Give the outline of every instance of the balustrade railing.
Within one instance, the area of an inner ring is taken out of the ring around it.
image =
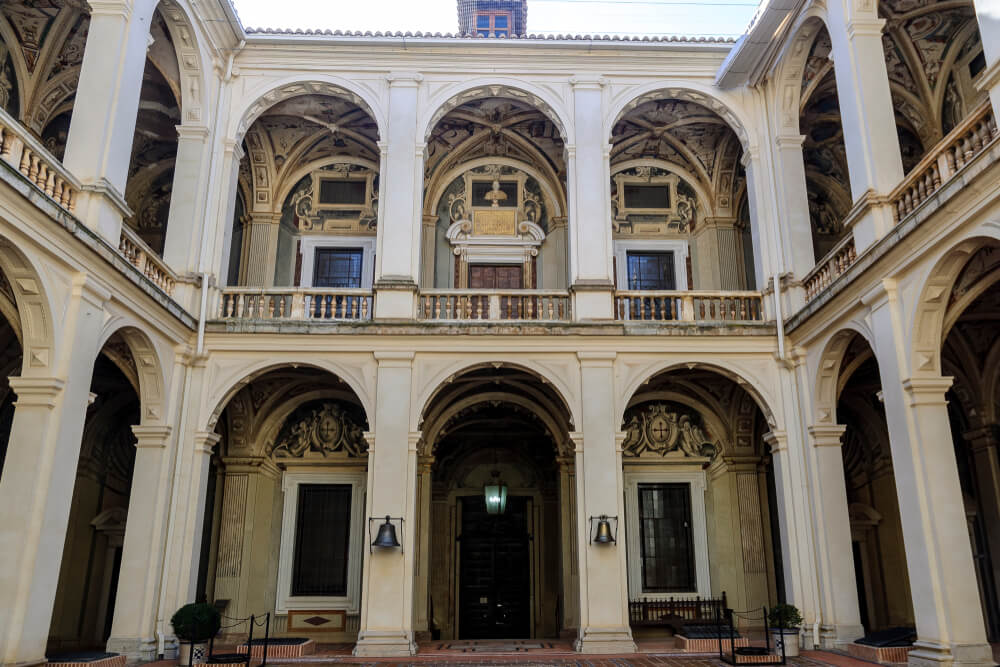
[[[222,289],[216,316],[223,320],[296,320],[300,321],[335,320],[371,320],[373,310],[372,291],[363,289],[283,288],[237,288]]]
[[[828,286],[838,277],[845,272],[850,265],[855,261],[857,256],[853,237],[849,232],[806,276],[803,282],[807,301],[812,300],[817,294]]]
[[[46,148],[7,113],[0,109],[0,159],[11,165],[41,190],[58,205],[72,213],[75,208],[77,196],[81,187],[79,183]]]
[[[615,292],[615,316],[617,320],[700,322],[733,321],[747,322],[765,320],[760,292],[702,291],[672,291],[620,290]]]
[[[940,141],[911,171],[889,196],[896,222],[904,218],[941,188],[951,177],[992,143],[1000,134],[989,100],[987,100]]]
[[[144,243],[132,229],[123,223],[118,249],[122,256],[134,266],[155,285],[169,296],[173,296],[177,281],[177,277],[148,245]]]
[[[501,291],[497,290],[470,290],[438,289],[434,290],[423,290],[420,295],[418,307],[418,318],[424,320],[451,321],[507,321],[516,320],[539,321],[568,321],[572,318],[568,293],[561,291],[526,290]]]

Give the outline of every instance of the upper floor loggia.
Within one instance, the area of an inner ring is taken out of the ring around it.
[[[183,2],[121,1],[125,13],[62,0],[14,1],[0,5],[0,157],[15,175],[138,269],[154,286],[192,313],[223,321],[413,319],[440,321],[766,321],[795,311],[821,293],[895,226],[930,207],[975,160],[991,159],[998,133],[989,96],[996,87],[997,55],[986,52],[974,3],[882,1],[866,15],[809,4],[795,15],[765,5],[736,46],[724,41],[538,38],[528,35],[517,11],[488,17],[490,34],[464,37],[247,32],[225,0],[194,10]],[[115,78],[105,64],[124,52],[132,65]],[[482,21],[473,7],[459,18],[470,25]],[[81,90],[96,103],[75,104]],[[539,57],[553,65],[540,73]]]

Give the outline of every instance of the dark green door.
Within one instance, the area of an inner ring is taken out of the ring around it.
[[[505,639],[528,638],[530,634],[530,537],[528,531],[529,497],[509,497],[504,515],[488,515],[482,495],[461,498],[462,505],[460,543],[459,602],[459,634],[461,639]]]

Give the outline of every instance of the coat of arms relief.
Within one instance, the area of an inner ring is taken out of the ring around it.
[[[646,455],[656,455],[665,456],[677,451],[688,457],[714,457],[719,448],[710,438],[706,432],[699,414],[679,411],[664,403],[653,403],[632,412],[626,420],[625,428],[626,436],[622,444],[624,457],[638,457]]]
[[[297,410],[286,422],[269,453],[276,457],[283,458],[293,457],[302,458],[310,454],[318,454],[324,457],[330,454],[340,452],[350,457],[361,457],[366,455],[368,446],[363,436],[362,428],[336,403],[327,402],[315,407]]]

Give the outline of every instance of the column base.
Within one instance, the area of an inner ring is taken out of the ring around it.
[[[374,320],[411,320],[415,317],[417,305],[417,285],[410,279],[383,279],[375,284],[373,288],[374,298]]]
[[[579,281],[572,286],[571,291],[573,306],[573,321],[606,321],[614,319],[614,291],[613,284],[609,281],[601,281],[591,282]]]
[[[965,666],[972,667],[992,667],[994,663],[991,646],[987,643],[979,644],[946,644],[937,642],[917,640],[908,656],[908,664],[915,667]]]
[[[629,628],[615,629],[591,629],[582,630],[574,645],[574,650],[581,653],[590,654],[636,654],[637,648]]]
[[[352,654],[357,657],[406,657],[416,655],[417,651],[417,645],[413,640],[412,633],[367,631],[360,635]]]
[[[865,628],[861,625],[844,625],[822,626],[820,632],[820,647],[824,649],[836,649],[845,650],[846,646],[865,636]]]
[[[128,663],[145,662],[153,661],[157,659],[157,642],[155,638],[120,638],[112,637],[107,640],[106,651],[114,653],[118,653],[125,656]]]

